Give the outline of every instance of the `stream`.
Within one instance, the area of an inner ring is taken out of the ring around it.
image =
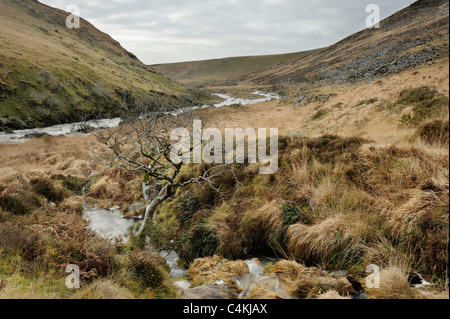
[[[187,269],[180,268],[177,262],[180,256],[173,250],[161,250],[163,251],[152,250],[165,259],[167,264],[171,268],[170,277],[174,279],[174,285],[185,299],[243,299],[248,298],[252,290],[257,287],[265,287],[270,291],[288,299],[293,298],[286,293],[279,279],[276,275],[264,276],[264,266],[271,261],[262,259],[261,261],[257,259],[245,260],[244,262],[248,265],[249,273],[233,278],[237,284],[243,291],[239,294],[232,291],[225,285],[223,281],[218,281],[213,284],[206,284],[199,287],[191,288],[191,283],[186,279]],[[143,220],[138,218],[127,219],[123,218],[123,214],[117,206],[109,209],[104,209],[97,207],[92,207],[83,202],[83,218],[89,222],[87,228],[95,232],[101,237],[113,241],[117,240],[126,243],[129,239],[130,230]]]
[[[18,144],[26,141],[35,134],[41,134],[53,136],[70,136],[81,135],[84,133],[79,133],[78,131],[82,125],[88,125],[96,129],[116,127],[121,123],[121,118],[115,118],[113,119],[109,119],[95,120],[84,122],[66,124],[62,124],[44,128],[40,128],[20,130],[13,131],[8,133],[4,132],[0,132],[0,144]],[[193,110],[212,107],[221,108],[223,107],[237,104],[246,105],[255,104],[281,98],[277,95],[272,93],[267,93],[259,91],[252,92],[252,94],[260,97],[256,99],[249,99],[235,98],[225,94],[212,94],[225,100],[213,105],[209,104],[201,106],[188,107],[187,110]],[[175,116],[181,112],[177,113],[171,113]]]

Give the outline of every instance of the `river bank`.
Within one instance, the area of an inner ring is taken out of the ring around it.
[[[121,118],[115,118],[113,119],[106,119],[89,121],[76,123],[62,124],[44,128],[40,128],[19,130],[15,130],[8,132],[0,132],[0,143],[7,144],[12,144],[21,143],[31,138],[46,136],[64,136],[66,137],[79,135],[87,133],[90,131],[105,128],[117,127],[121,122]],[[214,104],[208,104],[201,106],[186,107],[181,112],[185,110],[194,111],[192,110],[211,108],[220,108],[233,105],[248,105],[260,103],[281,98],[274,93],[267,93],[259,91],[251,93],[256,96],[260,96],[260,98],[250,99],[236,98],[226,94],[211,94],[221,98],[224,101]],[[177,112],[172,115],[176,115],[180,112]]]

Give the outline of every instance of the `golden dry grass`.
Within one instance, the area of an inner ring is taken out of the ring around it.
[[[301,132],[305,133],[311,137],[320,136],[324,134],[334,134],[345,137],[358,136],[384,143],[402,142],[414,135],[415,129],[403,128],[399,127],[399,120],[403,114],[393,112],[388,108],[398,97],[402,91],[422,86],[429,86],[434,88],[442,95],[449,97],[449,75],[448,70],[449,62],[447,57],[439,61],[410,70],[373,82],[356,86],[324,87],[318,94],[336,93],[335,97],[325,102],[314,102],[302,107],[295,109],[290,105],[280,101],[273,101],[251,105],[241,109],[226,107],[219,109],[208,109],[203,111],[212,122],[220,122],[220,129],[243,127],[268,128],[275,127],[279,128],[280,135],[287,136]],[[318,108],[333,110],[329,115],[318,121],[310,121],[311,117],[316,113]],[[378,102],[354,108],[361,101],[373,99],[377,98]],[[331,108],[338,103],[344,104],[340,109]]]
[[[222,281],[237,291],[241,291],[232,278],[237,276],[244,275],[249,273],[248,265],[242,261],[231,262],[216,255],[212,257],[198,259],[193,262],[188,271],[188,275],[191,282],[191,287],[197,287],[207,283],[212,284],[216,283],[218,281]]]
[[[308,268],[293,261],[284,260],[277,263],[272,270],[271,273],[276,274],[287,288],[287,292],[291,295],[303,298],[320,295],[329,291],[336,291],[341,296],[347,297],[355,293],[355,292],[351,284],[344,278],[328,274],[328,273],[317,268]]]
[[[341,300],[352,299],[349,297],[344,297],[340,295],[337,291],[329,291],[317,297],[317,299],[322,300]]]
[[[284,299],[284,297],[279,294],[271,292],[268,288],[263,287],[260,287],[253,289],[250,296],[250,299],[263,300],[277,300]]]
[[[315,225],[309,226],[298,224],[291,226],[288,231],[288,236],[290,239],[288,247],[290,253],[297,258],[304,260],[311,256],[316,256],[326,260],[332,257],[332,254],[343,245],[348,245],[347,240],[351,238],[351,234],[342,217],[338,216],[335,216]]]
[[[83,288],[75,293],[70,299],[104,299],[108,300],[117,299],[134,299],[133,294],[126,288],[110,279],[101,279],[88,286]]]

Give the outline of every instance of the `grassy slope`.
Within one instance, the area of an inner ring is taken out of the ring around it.
[[[269,69],[273,66],[293,59],[300,58],[309,52],[299,52],[297,53],[292,53],[276,55],[255,56],[247,57],[235,57],[202,61],[186,62],[167,64],[154,65],[153,67],[162,73],[166,76],[183,84],[191,86],[213,84],[218,85],[222,84],[225,85],[234,83],[239,79],[246,76],[251,73],[258,72]]]
[[[67,13],[30,0],[22,1],[0,0],[0,117],[9,116],[17,116],[23,119],[32,118],[34,123],[38,125],[48,122],[62,122],[80,119],[80,113],[94,113],[93,117],[117,115],[118,109],[127,95],[126,91],[134,92],[135,98],[152,92],[160,92],[178,98],[188,94],[185,88],[168,80],[153,69],[145,65],[109,36],[98,30],[87,21],[81,20],[81,29],[68,29],[65,25]]]
[[[371,30],[367,29],[350,36],[331,46],[307,52],[302,52],[285,55],[234,58],[217,60],[180,63],[154,66],[155,68],[172,79],[188,85],[230,85],[243,84],[264,85],[276,85],[306,83],[325,81],[332,83],[357,82],[361,80],[371,81],[374,76],[383,77],[384,71],[377,73],[377,69],[388,66],[388,73],[393,74],[404,68],[409,68],[427,62],[420,59],[420,53],[425,52],[425,56],[432,57],[432,53],[439,51],[436,55],[448,53],[448,2],[440,0],[421,0],[381,22],[381,29]],[[398,61],[394,66],[389,66],[393,61]],[[398,64],[400,69],[395,69]],[[411,60],[413,65],[409,67]],[[405,65],[401,66],[404,61]]]

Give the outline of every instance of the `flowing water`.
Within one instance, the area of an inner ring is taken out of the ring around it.
[[[110,119],[96,120],[84,122],[67,124],[62,124],[44,128],[29,129],[23,130],[19,130],[8,133],[0,132],[0,143],[7,144],[14,144],[21,143],[27,140],[26,136],[32,134],[38,134],[43,133],[52,136],[68,136],[79,135],[83,133],[77,132],[82,125],[88,125],[96,129],[100,128],[117,127],[121,122],[121,118]],[[234,98],[225,94],[212,94],[224,98],[224,101],[213,105],[207,105],[188,108],[186,110],[197,110],[195,109],[214,107],[219,108],[236,104],[247,105],[264,102],[281,98],[277,95],[272,93],[266,93],[259,91],[257,91],[252,93],[261,98],[254,99],[248,99]],[[175,116],[183,112],[182,110],[181,112],[171,113]]]
[[[51,136],[65,136],[82,135],[82,133],[77,132],[82,125],[88,125],[96,129],[100,128],[117,127],[122,120],[119,118],[115,118],[113,119],[107,119],[67,124],[62,124],[44,128],[29,129],[21,130],[14,131],[10,133],[6,133],[0,132],[0,143],[7,144],[16,144],[24,142],[29,139],[25,137],[30,134],[42,133],[47,134]]]
[[[90,222],[87,228],[95,232],[103,238],[114,240],[122,240],[126,243],[129,239],[130,229],[140,220],[134,219],[124,219],[122,213],[118,207],[116,207],[109,209],[103,209],[96,207],[92,207],[83,202],[83,210],[84,208],[83,217]]]
[[[181,278],[173,284],[186,299],[232,299],[236,298],[241,299],[248,298],[252,290],[258,287],[265,287],[270,291],[286,298],[292,298],[285,293],[277,275],[264,276],[264,267],[267,262],[262,262],[257,259],[247,260],[245,262],[249,268],[249,273],[244,275],[233,278],[242,291],[239,295],[227,292],[227,288],[223,281],[219,281],[211,285],[204,285],[200,287],[191,288],[191,283],[187,280],[183,279],[187,273],[187,269],[183,269],[178,266],[179,255],[173,250],[158,251],[154,251],[165,259],[167,264],[171,268],[170,275],[171,278]],[[111,240],[118,240],[126,243],[129,239],[130,235],[130,229],[135,227],[142,219],[124,219],[122,213],[118,207],[114,207],[110,209],[103,209],[96,207],[92,207],[85,203],[83,205],[84,210],[83,216],[89,223],[87,228],[97,233],[100,237]]]
[[[236,105],[234,104],[248,105],[265,102],[268,101],[281,98],[277,95],[272,93],[267,93],[259,91],[256,91],[252,94],[263,97],[256,99],[250,99],[234,98],[224,94],[212,94],[224,99],[224,101],[220,103],[214,105],[214,107],[220,108],[225,106]]]

